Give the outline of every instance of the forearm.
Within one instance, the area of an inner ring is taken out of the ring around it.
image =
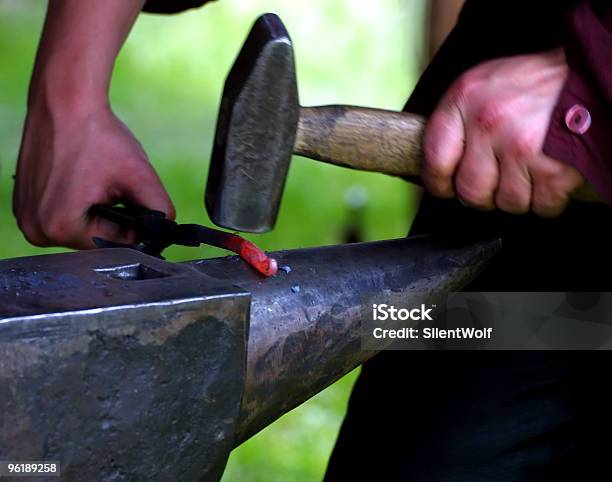
[[[142,147],[126,126],[109,109],[108,92],[112,72],[116,57],[145,0],[50,0],[47,15],[31,82],[28,109],[16,172],[13,200],[13,210],[21,230],[31,243],[42,246],[60,245],[77,248],[93,248],[93,237],[126,244],[136,242],[133,235],[104,220],[91,215],[90,208],[95,205],[112,205],[118,202],[128,202],[174,216],[174,208],[159,178],[150,164]]]
[[[97,107],[108,104],[108,91],[115,59],[145,1],[146,0],[50,0],[30,86],[29,107],[41,103],[74,108]]]
[[[431,60],[439,48],[443,43],[452,29],[455,25],[460,12],[465,0],[433,0],[429,2],[427,42],[428,56],[427,60]]]

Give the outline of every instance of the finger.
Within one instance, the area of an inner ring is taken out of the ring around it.
[[[22,203],[14,193],[13,202],[13,214],[16,220],[18,226],[26,240],[34,246],[45,247],[52,245],[41,229],[36,210],[31,208],[27,203]]]
[[[570,200],[568,195],[563,196],[553,192],[552,190],[541,184],[536,181],[533,186],[532,203],[532,211],[539,216],[546,218],[553,218],[559,216],[566,208]]]
[[[32,245],[40,247],[48,247],[54,245],[45,235],[35,217],[28,214],[23,214],[16,212],[15,215],[19,229],[21,230],[26,240]]]
[[[532,206],[532,211],[542,217],[557,217],[564,211],[570,201],[570,195],[583,180],[582,175],[571,166],[568,165],[542,154],[534,164],[531,173],[533,181]]]
[[[107,190],[97,186],[86,193],[78,192],[74,189],[66,189],[74,195],[75,200],[69,201],[55,199],[54,205],[61,206],[61,209],[55,208],[40,209],[38,221],[42,231],[48,241],[48,245],[64,246],[75,249],[91,249],[96,247],[92,237],[98,237],[111,242],[130,244],[134,242],[134,235],[117,224],[100,217],[91,215],[91,207],[96,204],[113,204],[115,200],[120,200],[117,196],[108,196],[104,194]],[[45,205],[50,206],[54,203],[46,202]],[[100,185],[108,184],[101,180]],[[116,192],[116,187],[111,188]]]
[[[440,103],[438,107],[427,123],[423,140],[424,158],[421,175],[426,188],[437,197],[449,198],[454,196],[453,178],[460,160],[464,151],[465,137],[463,120],[459,108],[452,99],[452,95],[448,94]]]
[[[532,180],[527,167],[528,164],[519,160],[505,152],[500,152],[498,156],[499,160],[499,183],[495,197],[495,205],[501,210],[513,214],[524,214],[529,212],[531,204],[532,188]]]
[[[115,243],[124,244],[134,244],[137,240],[136,234],[132,231],[124,228],[117,224],[103,218],[96,216],[92,216],[87,226],[84,230],[81,237],[75,240],[71,247],[78,249],[92,249],[97,247],[94,242],[93,237],[98,238]]]
[[[82,243],[81,237],[83,232],[83,225],[79,220],[66,216],[61,217],[57,216],[52,219],[42,220],[40,223],[40,228],[46,240],[44,244],[38,244],[41,246],[63,246],[71,248],[78,249]]]
[[[28,191],[31,186],[27,183],[23,183],[18,175],[16,175],[12,201],[12,211],[18,226],[27,241],[34,246],[46,247],[52,245],[42,231],[38,222],[37,210],[32,208],[27,200],[32,197]]]
[[[458,197],[463,204],[481,210],[493,210],[495,206],[494,197],[499,181],[499,166],[490,143],[479,131],[473,129],[468,135],[464,156],[460,161],[455,180],[455,189]]]
[[[122,199],[126,200],[138,206],[145,208],[164,212],[168,218],[174,220],[176,216],[176,212],[173,204],[159,177],[149,164],[145,169],[141,169],[138,173],[118,181]]]

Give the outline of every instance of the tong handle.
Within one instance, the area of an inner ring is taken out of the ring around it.
[[[165,213],[136,206],[130,205],[123,206],[115,205],[117,206],[94,205],[90,210],[90,214],[104,218],[123,227],[134,231],[142,242],[134,246],[135,249],[160,257],[163,250],[170,245],[176,243],[176,236],[177,226],[175,222],[166,218]],[[97,244],[101,241],[108,243],[108,241],[98,239]]]
[[[90,209],[90,213],[95,216],[99,216],[113,222],[129,228],[137,229],[137,225],[142,224],[142,222],[145,218],[152,219],[158,219],[162,220],[166,219],[165,213],[136,206],[131,205],[123,206],[115,205],[117,206],[95,205]]]

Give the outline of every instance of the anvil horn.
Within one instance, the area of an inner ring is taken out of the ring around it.
[[[272,255],[287,269],[272,279],[262,279],[235,257],[172,264],[124,248],[13,259],[0,262],[0,460],[59,460],[63,478],[70,480],[150,480],[215,481],[220,478],[230,450],[376,353],[361,349],[361,320],[370,315],[371,303],[416,292],[433,296],[462,289],[501,247],[497,239],[459,247],[424,237],[279,252]]]

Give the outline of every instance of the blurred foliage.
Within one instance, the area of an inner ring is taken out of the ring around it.
[[[278,13],[287,26],[295,45],[299,89],[302,105],[341,103],[400,109],[413,87],[420,60],[421,1],[415,0],[312,0],[303,3],[278,0],[221,0],[200,9],[171,17],[143,15],[138,21],[117,62],[111,91],[112,107],[141,140],[175,203],[179,221],[210,224],[203,207],[203,191],[215,122],[224,79],[255,17],[266,10]],[[359,184],[369,194],[363,220],[366,240],[400,237],[407,232],[413,209],[410,187],[402,181],[381,175],[356,172],[303,159],[294,159],[276,229],[272,233],[250,237],[269,250],[340,243],[349,214],[343,198],[348,187]],[[346,407],[347,397],[355,377],[355,372],[290,413],[233,452],[223,481],[228,482],[320,481]],[[41,0],[0,0],[0,236],[0,259],[59,251],[28,246],[19,232],[10,209],[13,174],[25,112],[28,83],[46,3]],[[169,259],[174,261],[226,254],[212,248],[197,249],[176,247],[165,251]]]

